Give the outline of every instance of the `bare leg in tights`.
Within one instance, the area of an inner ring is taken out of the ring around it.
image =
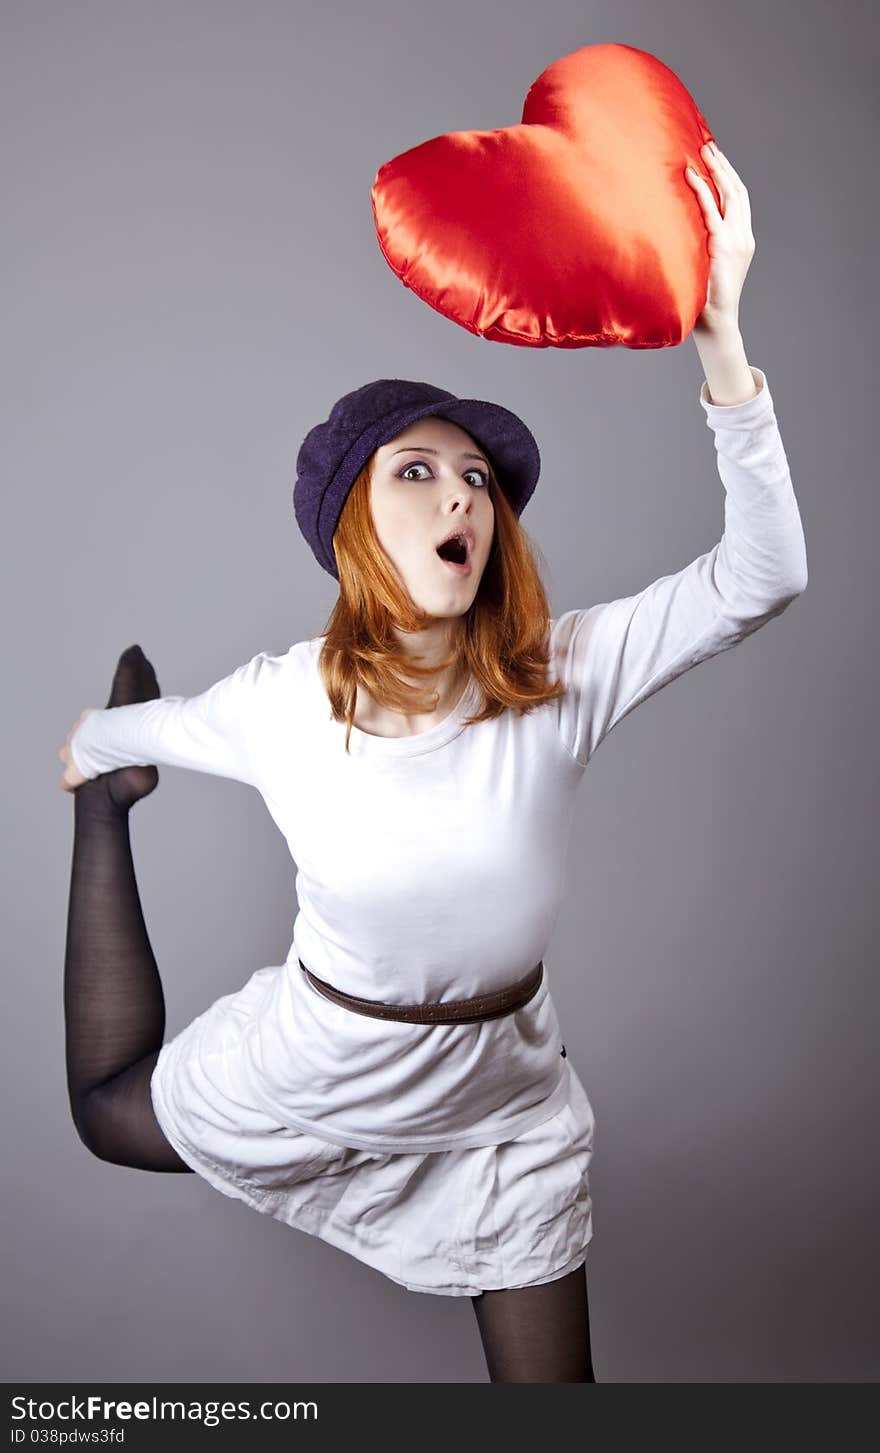
[[[595,1382],[592,1365],[588,1311],[586,1268],[582,1266],[560,1278],[537,1286],[485,1291],[472,1298],[491,1382],[529,1382],[536,1383]]]
[[[150,1078],[164,1037],[165,1013],[163,991],[143,917],[131,854],[129,808],[158,785],[158,770],[150,765],[118,769],[86,782],[74,791],[74,836],[64,975],[67,1076],[71,1113],[81,1140],[98,1158],[117,1164],[157,1171],[190,1171],[158,1127],[150,1095]],[[120,656],[107,706],[117,706],[156,698],[161,694],[153,668],[137,645]]]
[[[73,1120],[82,1141],[96,1156],[108,1162],[154,1171],[185,1172],[190,1170],[164,1136],[151,1105],[150,1080],[165,1033],[164,995],[145,925],[134,871],[129,832],[129,811],[136,801],[153,791],[158,781],[157,768],[140,766],[109,772],[79,786],[74,795],[74,838],[64,974],[64,998],[68,1089]],[[537,1287],[485,1291],[472,1300],[492,1382],[594,1382],[591,1360],[585,1267]],[[120,656],[107,706],[115,706],[156,698],[161,694],[153,668],[137,645]]]

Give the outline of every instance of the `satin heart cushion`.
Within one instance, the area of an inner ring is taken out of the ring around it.
[[[709,272],[708,233],[699,199],[684,175],[688,163],[707,179],[720,211],[720,199],[699,152],[712,135],[704,117],[677,76],[654,55],[621,43],[586,46],[551,63],[528,89],[520,124],[493,130],[451,132],[428,140],[385,163],[376,174],[371,194],[377,236],[387,263],[407,287],[442,315],[485,339],[523,346],[661,348],[683,342],[705,306]]]

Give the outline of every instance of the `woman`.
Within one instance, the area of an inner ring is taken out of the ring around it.
[[[538,481],[539,451],[525,424],[507,410],[407,380],[379,380],[345,396],[305,438],[297,459],[296,518],[320,564],[341,582],[327,632],[276,657],[263,652],[197,697],[164,697],[139,646],[120,657],[107,709],[83,711],[61,750],[64,789],[75,792],[75,833],[65,973],[68,1078],[73,1116],[82,1141],[101,1159],[152,1170],[197,1171],[222,1192],[335,1244],[412,1290],[472,1297],[492,1381],[593,1381],[584,1265],[592,1229],[588,1173],[595,1129],[590,1104],[563,1046],[543,959],[560,901],[575,789],[599,743],[635,706],[699,662],[728,649],[780,613],[807,585],[800,516],[765,376],[747,363],[738,329],[738,300],[753,250],[747,192],[728,161],[707,151],[724,212],[701,177],[692,180],[706,218],[711,262],[707,303],[694,334],[707,377],[700,391],[727,496],[723,536],[713,550],[635,596],[549,618],[546,596],[518,517]],[[156,763],[183,766],[245,781],[260,791],[298,866],[295,935],[286,964],[260,969],[165,1045],[162,990],[141,912],[127,832],[129,808],[157,785]],[[465,562],[442,542],[461,536]]]

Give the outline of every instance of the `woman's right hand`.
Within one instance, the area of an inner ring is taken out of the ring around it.
[[[68,733],[64,744],[57,753],[65,768],[60,785],[62,790],[73,792],[86,781],[91,780],[83,775],[76,767],[70,749],[70,742],[73,735],[84,718],[96,708],[85,708],[75,722]]]

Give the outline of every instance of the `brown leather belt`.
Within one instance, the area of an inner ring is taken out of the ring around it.
[[[468,999],[418,1004],[391,1004],[344,994],[310,972],[300,958],[299,963],[306,977],[316,990],[332,1001],[355,1012],[378,1018],[415,1023],[466,1023],[490,1019],[511,1013],[523,1007],[537,992],[543,977],[543,961],[539,962],[523,979],[506,989]]]

